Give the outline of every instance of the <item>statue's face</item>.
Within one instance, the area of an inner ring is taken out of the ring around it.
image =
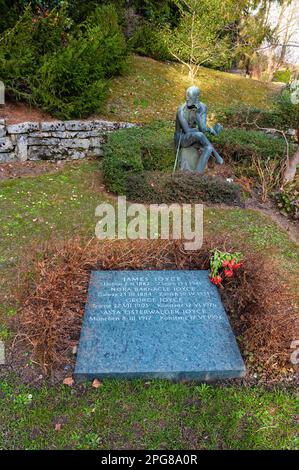
[[[199,101],[200,92],[199,88],[195,86],[192,86],[188,88],[186,92],[186,103],[189,108],[196,107],[198,107]]]

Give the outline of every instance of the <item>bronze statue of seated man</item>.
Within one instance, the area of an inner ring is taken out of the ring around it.
[[[186,102],[179,106],[176,117],[175,142],[177,153],[175,168],[178,167],[183,170],[195,171],[203,174],[206,166],[211,155],[214,155],[218,164],[223,164],[223,160],[217,152],[204,133],[209,133],[213,135],[218,135],[223,128],[220,124],[216,124],[213,128],[207,127],[207,106],[199,100],[200,94],[199,88],[195,86],[190,86],[186,92]],[[197,155],[195,164],[195,168],[191,168],[187,160],[183,158],[178,159],[179,154],[181,149],[190,148],[196,149]]]

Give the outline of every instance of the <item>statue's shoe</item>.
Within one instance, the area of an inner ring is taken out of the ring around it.
[[[215,123],[214,130],[218,136],[222,131],[223,129],[223,126],[219,123],[217,123],[216,125]]]
[[[216,159],[216,163],[220,165],[224,164],[224,160],[220,157]]]

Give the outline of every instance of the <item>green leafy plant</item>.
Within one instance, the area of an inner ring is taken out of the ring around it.
[[[286,84],[289,83],[292,77],[292,71],[288,69],[284,70],[280,70],[275,72],[273,76],[273,81],[281,82]]]
[[[225,278],[233,278],[235,270],[240,268],[242,264],[241,260],[243,257],[242,253],[238,252],[230,253],[221,251],[217,249],[212,251],[212,254],[210,262],[210,279],[213,284],[218,285],[222,283]]]
[[[299,219],[299,174],[293,182],[286,185],[283,190],[279,191],[276,195],[277,204],[283,214],[290,216],[295,220]]]
[[[0,0],[0,9],[1,13],[0,20],[0,33],[1,33],[7,29],[12,27],[16,22],[18,20],[19,14],[18,9],[16,4],[15,6],[15,2],[11,2],[10,0]]]
[[[5,341],[9,340],[11,335],[11,333],[9,329],[6,325],[1,325],[0,328],[0,340]]]

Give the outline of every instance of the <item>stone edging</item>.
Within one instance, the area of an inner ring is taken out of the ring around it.
[[[119,122],[114,122],[102,120],[84,121],[77,120],[69,121],[35,122],[25,122],[18,124],[6,125],[5,119],[0,119],[0,163],[33,160],[51,160],[80,159],[91,156],[102,156],[102,146],[105,141],[105,137],[107,133],[120,129],[134,127],[135,124]]]

